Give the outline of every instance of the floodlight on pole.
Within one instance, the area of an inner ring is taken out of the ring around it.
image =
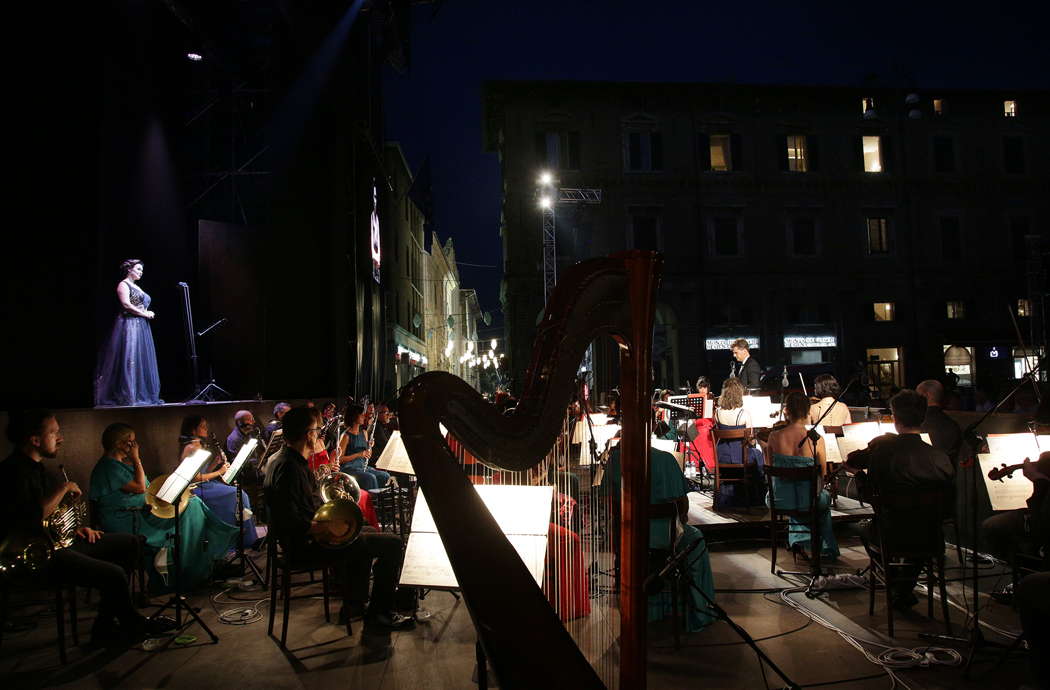
[[[543,186],[550,186],[553,181],[553,175],[549,172],[545,171],[540,174],[539,179],[539,184]]]

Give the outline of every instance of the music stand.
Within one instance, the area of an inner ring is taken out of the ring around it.
[[[179,538],[180,502],[182,496],[195,476],[199,474],[211,456],[211,452],[203,449],[199,449],[182,461],[176,470],[172,472],[156,494],[156,498],[172,505],[175,510],[175,521],[174,542],[172,551],[175,573],[174,577],[175,587],[172,597],[151,617],[156,618],[169,607],[173,607],[175,611],[176,630],[180,631],[194,620],[208,634],[214,644],[219,639],[210,628],[206,625],[186,599],[181,590],[181,559]],[[183,625],[181,613],[184,607],[191,618]]]
[[[247,460],[259,443],[258,439],[252,438],[243,444],[229,468],[222,478],[223,483],[234,486],[236,490],[236,524],[238,531],[238,538],[234,562],[240,562],[240,575],[244,575],[246,566],[250,569],[258,582],[267,585],[267,580],[253,560],[246,556],[243,543],[244,527],[244,517],[243,494],[239,477],[240,472]]]

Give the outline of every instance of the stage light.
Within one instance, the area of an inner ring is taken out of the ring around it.
[[[494,350],[497,346],[497,340],[495,339],[491,339],[490,344],[491,349]]]
[[[200,53],[190,52],[185,55],[189,60],[195,62],[199,62],[203,60],[203,57]]]
[[[540,174],[539,180],[539,184],[545,186],[549,186],[553,183],[553,178],[550,172],[544,172]]]
[[[539,204],[542,209],[550,209],[552,204],[550,197],[544,196],[540,198]]]

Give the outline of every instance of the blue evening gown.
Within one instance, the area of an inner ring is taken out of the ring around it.
[[[160,383],[150,323],[148,319],[123,310],[116,318],[110,337],[100,355],[95,380],[95,406],[157,405],[163,402],[159,397]],[[150,296],[135,285],[129,283],[131,304],[146,311],[152,302]]]

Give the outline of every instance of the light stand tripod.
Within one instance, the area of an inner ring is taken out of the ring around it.
[[[176,631],[181,631],[195,621],[210,637],[214,645],[219,639],[215,634],[203,621],[184,595],[181,588],[181,546],[180,542],[181,500],[189,485],[191,479],[199,473],[212,454],[208,451],[198,450],[184,460],[163,484],[157,494],[158,499],[171,505],[174,509],[175,526],[173,544],[171,553],[175,572],[174,577],[174,592],[169,599],[151,618],[158,618],[169,606],[175,609]],[[184,624],[182,617],[183,608],[189,616]]]
[[[759,657],[759,663],[765,663],[786,683],[786,687],[796,690],[801,687],[788,677],[757,644],[753,637],[730,617],[726,611],[720,606],[701,588],[696,585],[688,571],[688,567],[693,561],[687,560],[689,555],[703,543],[705,550],[696,556],[701,557],[707,550],[706,539],[702,535],[682,551],[670,556],[664,566],[658,573],[647,578],[643,586],[649,594],[657,593],[663,580],[673,573],[676,577],[688,580],[690,587],[703,598],[714,617],[727,623],[733,630]]]

